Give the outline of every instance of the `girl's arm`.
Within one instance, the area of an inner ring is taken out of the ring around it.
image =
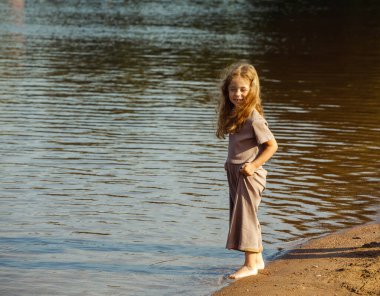
[[[253,162],[244,164],[241,169],[240,172],[247,176],[252,176],[257,169],[272,157],[275,152],[276,152],[278,147],[277,143],[275,139],[273,139],[261,144],[264,145],[264,149],[262,151]]]

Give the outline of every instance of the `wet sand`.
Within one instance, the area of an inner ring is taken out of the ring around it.
[[[376,222],[362,226],[356,227],[316,239],[312,240],[289,252],[284,256],[268,264],[266,268],[257,275],[238,280],[214,294],[214,296],[261,295],[304,295],[380,295],[380,223]]]

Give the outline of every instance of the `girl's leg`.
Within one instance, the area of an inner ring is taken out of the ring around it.
[[[238,279],[249,276],[256,275],[258,272],[257,268],[258,254],[260,253],[256,253],[247,251],[245,253],[245,261],[243,266],[238,270],[234,273],[229,276],[229,278],[234,279]]]
[[[256,261],[258,253],[254,252],[245,251],[245,259],[244,266],[251,267],[256,267]]]
[[[256,266],[258,270],[264,269],[265,268],[265,264],[262,256],[262,253],[261,252],[257,254],[256,259]]]

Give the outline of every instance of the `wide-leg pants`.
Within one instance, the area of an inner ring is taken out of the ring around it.
[[[226,168],[229,187],[230,209],[229,231],[227,241],[226,248],[242,251],[258,252],[262,252],[263,248],[262,243],[261,227],[258,218],[258,207],[260,203],[263,192],[265,188],[267,171],[261,167],[255,172],[253,176],[246,176],[239,172],[242,164],[234,164],[226,163],[225,168]]]

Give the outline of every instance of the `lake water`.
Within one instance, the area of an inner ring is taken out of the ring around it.
[[[247,59],[255,65],[261,79],[266,118],[279,143],[279,151],[266,167],[269,172],[267,188],[259,212],[263,230],[265,259],[269,260],[298,243],[340,229],[374,220],[379,215],[380,86],[380,15],[377,1],[335,3],[299,1],[289,5],[279,1],[82,1],[0,0],[0,82],[1,178],[0,295],[207,295],[229,283],[222,277],[241,265],[242,254],[224,249],[228,225],[228,190],[223,166],[228,143],[215,139],[215,100],[220,70],[239,59]]]

